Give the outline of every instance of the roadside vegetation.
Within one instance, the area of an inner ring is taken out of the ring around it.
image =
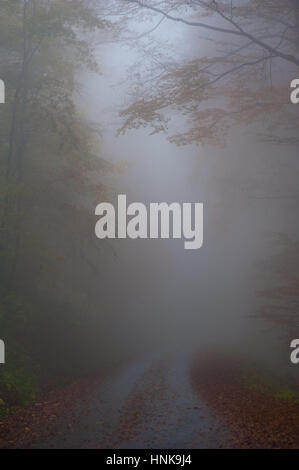
[[[101,246],[93,240],[93,209],[105,194],[105,187],[98,177],[110,169],[101,155],[99,129],[89,123],[76,107],[76,97],[80,91],[77,80],[81,70],[97,71],[98,67],[93,57],[91,35],[105,29],[108,23],[99,17],[91,2],[56,0],[50,2],[42,0],[10,0],[0,2],[0,63],[1,77],[6,85],[6,105],[1,105],[0,116],[0,336],[6,343],[6,365],[0,368],[0,415],[6,413],[9,408],[31,403],[47,383],[56,386],[82,374],[87,374],[103,361],[98,349],[103,314],[98,287],[101,273],[99,269]]]

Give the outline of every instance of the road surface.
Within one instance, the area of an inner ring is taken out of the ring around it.
[[[50,437],[45,435],[34,447],[39,448],[65,448],[69,449],[90,448],[121,449],[158,449],[169,448],[173,449],[212,448],[222,447],[229,438],[229,432],[219,420],[195,394],[190,383],[190,357],[169,357],[167,358],[149,358],[134,364],[108,378],[98,386],[87,402],[80,403],[71,418],[64,415],[56,425],[57,432]]]

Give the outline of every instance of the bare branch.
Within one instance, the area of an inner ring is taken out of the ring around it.
[[[173,21],[178,22],[185,24],[189,26],[202,28],[213,31],[220,32],[246,38],[251,40],[255,44],[262,48],[275,57],[279,57],[298,66],[299,66],[299,60],[294,55],[286,53],[273,47],[246,31],[237,23],[231,18],[225,15],[218,7],[217,3],[213,1],[214,8],[210,6],[211,9],[221,17],[231,24],[235,29],[231,29],[214,26],[206,23],[189,21],[185,19],[178,17],[172,15],[155,6],[149,5],[145,3],[141,0],[123,0],[129,3],[138,5],[143,8],[153,11],[162,15],[168,19]]]

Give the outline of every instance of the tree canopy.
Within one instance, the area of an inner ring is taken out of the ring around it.
[[[173,57],[160,42],[156,47],[160,59],[155,61],[154,73],[145,71],[139,78],[136,85],[141,91],[138,95],[135,90],[130,103],[121,113],[124,120],[121,132],[142,126],[151,126],[154,132],[166,132],[169,136],[170,140],[180,145],[194,142],[207,143],[223,143],[227,129],[233,124],[242,122],[248,124],[261,120],[263,124],[259,132],[263,138],[276,143],[297,143],[297,132],[298,114],[297,109],[290,104],[290,82],[298,72],[299,9],[296,1],[288,0],[283,3],[277,0],[250,1],[246,0],[219,1],[213,0],[170,0],[150,2],[135,0],[121,0],[122,6],[127,8],[133,18],[146,12],[157,26],[149,31],[149,35],[158,28],[163,18],[171,24],[178,23],[192,31],[195,52],[192,57]],[[174,134],[169,133],[169,117],[178,113],[186,117],[186,127]],[[200,46],[208,41],[213,43],[213,55],[202,53],[205,48]],[[212,104],[217,98],[217,106]],[[164,60],[161,59],[164,49]],[[139,95],[143,97],[135,99]]]

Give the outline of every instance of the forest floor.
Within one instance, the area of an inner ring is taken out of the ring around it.
[[[199,358],[194,363],[192,371],[192,383],[197,393],[206,403],[223,421],[228,427],[232,436],[231,447],[244,449],[249,448],[273,449],[277,448],[288,449],[299,449],[299,392],[283,384],[268,371],[262,370],[256,365],[234,360],[230,357],[221,357]]]
[[[72,418],[74,412],[77,408],[79,402],[81,405],[87,404],[94,391],[99,385],[101,381],[100,377],[94,377],[79,380],[64,387],[44,393],[40,396],[38,401],[30,405],[24,407],[12,412],[8,416],[0,418],[0,448],[29,448],[33,447],[43,435],[54,436],[59,434],[59,424],[61,420],[67,419],[69,430],[76,424]]]
[[[232,360],[195,356],[181,357],[152,357],[133,363],[106,376],[84,379],[40,397],[39,401],[12,414],[0,421],[0,448],[61,448],[148,449],[245,448],[299,448],[299,395],[280,386],[276,382],[257,371],[255,367],[238,363]]]
[[[80,381],[43,397],[39,402],[22,409],[6,418],[0,424],[0,448],[65,448],[69,449],[90,448],[119,449],[159,449],[167,448],[180,449],[224,447],[230,436],[226,427],[195,393],[190,382],[190,371],[191,361],[190,357],[150,357],[113,372],[110,376],[103,378],[99,377]]]

